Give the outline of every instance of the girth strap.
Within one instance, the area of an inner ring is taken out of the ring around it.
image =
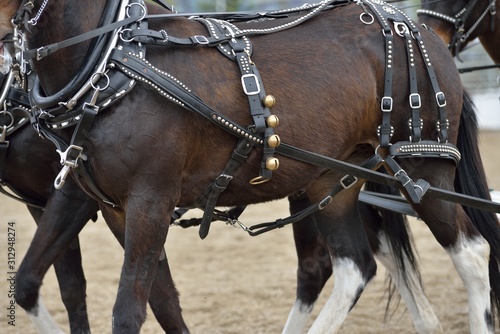
[[[213,215],[219,196],[227,187],[232,179],[234,171],[247,159],[248,155],[255,145],[247,140],[241,139],[233,152],[229,161],[223,171],[211,184],[204,193],[204,196],[197,201],[192,207],[202,207],[202,201],[206,198],[206,203],[203,216],[200,227],[199,234],[200,238],[203,239],[208,235]]]

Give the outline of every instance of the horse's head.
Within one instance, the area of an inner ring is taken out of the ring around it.
[[[448,46],[453,55],[457,55],[469,42],[487,31],[494,29],[495,13],[496,4],[497,0],[443,0],[439,1],[431,0],[422,0],[422,8],[417,11],[419,18],[419,23],[424,24],[432,28],[435,32]]]

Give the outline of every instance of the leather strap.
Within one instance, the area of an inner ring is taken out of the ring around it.
[[[400,27],[402,36],[404,36],[407,54],[409,84],[410,93],[409,98],[409,103],[411,111],[411,117],[409,121],[409,125],[411,132],[410,141],[415,142],[419,142],[421,139],[421,133],[423,126],[423,122],[420,117],[421,99],[419,92],[418,94],[417,73],[415,63],[415,57],[411,35],[410,36],[408,26],[403,22],[395,22],[395,28]]]
[[[341,178],[341,179],[322,200],[309,206],[297,213],[286,218],[280,219],[273,222],[259,224],[248,227],[246,230],[251,236],[256,236],[269,231],[273,230],[277,228],[281,228],[289,224],[298,222],[302,220],[306,217],[316,212],[324,209],[332,201],[335,196],[345,189],[347,189],[354,185],[358,180],[358,178],[351,174],[347,174]],[[370,170],[375,168],[383,161],[379,155],[375,154],[360,165],[360,168],[364,168]]]
[[[425,194],[430,185],[426,180],[420,179],[415,182],[409,177],[405,170],[402,169],[397,163],[392,156],[388,156],[384,158],[384,160],[388,166],[393,172],[395,177],[399,180],[403,187],[407,192],[411,199],[415,203],[419,203]]]
[[[114,30],[122,27],[139,20],[142,17],[138,16],[133,16],[101,27],[65,40],[60,42],[55,43],[45,46],[39,48],[26,50],[24,53],[25,60],[32,60],[34,59],[39,60],[61,49],[81,43],[85,41],[105,34]]]
[[[202,240],[208,235],[213,215],[219,196],[227,187],[232,179],[234,171],[241,166],[241,165],[247,158],[254,146],[254,144],[244,139],[240,139],[233,152],[229,161],[223,171],[212,183],[204,193],[203,197],[197,201],[198,203],[206,198],[206,203],[202,220],[200,226],[199,235]],[[201,203],[193,207],[202,207]]]

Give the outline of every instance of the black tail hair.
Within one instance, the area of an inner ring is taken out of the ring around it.
[[[413,247],[413,238],[409,229],[407,217],[401,214],[390,210],[382,209],[377,209],[380,216],[380,229],[384,231],[388,240],[390,249],[393,254],[398,270],[404,274],[402,276],[411,293],[413,290],[411,287],[412,283],[405,274],[408,263],[416,274],[420,286],[422,286],[420,271],[416,254]],[[367,181],[365,184],[365,190],[380,193],[395,195],[400,195],[399,189],[373,182]],[[389,275],[386,279],[389,285],[387,289],[388,297],[388,301],[386,307],[385,318],[389,313],[390,304],[396,289]],[[382,166],[379,171],[387,173]],[[405,256],[408,262],[404,261]]]

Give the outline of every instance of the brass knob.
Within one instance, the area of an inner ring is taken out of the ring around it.
[[[267,142],[269,147],[274,148],[278,147],[280,145],[281,141],[279,136],[277,135],[273,135],[269,137]]]
[[[272,158],[268,158],[266,162],[266,168],[269,170],[274,171],[278,169],[279,167],[279,160],[277,158],[271,157]]]
[[[269,127],[274,128],[279,125],[279,118],[275,115],[271,115],[267,118],[266,122]]]
[[[268,95],[263,98],[263,102],[264,106],[268,108],[272,108],[276,103],[276,101],[275,97],[271,95]]]

